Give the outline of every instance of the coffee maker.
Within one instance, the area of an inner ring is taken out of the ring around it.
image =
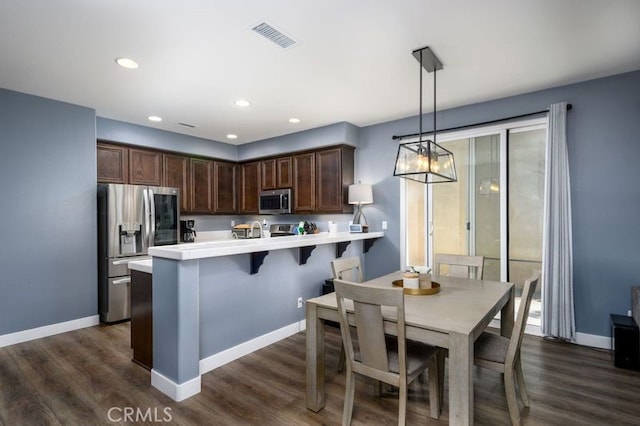
[[[180,238],[181,242],[186,243],[195,241],[196,234],[195,227],[195,220],[180,220]]]

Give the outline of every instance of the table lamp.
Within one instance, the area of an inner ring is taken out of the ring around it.
[[[348,203],[356,205],[356,211],[353,220],[353,224],[361,224],[363,227],[368,226],[366,219],[362,211],[362,205],[367,204],[373,204],[372,187],[370,184],[365,184],[359,183],[357,184],[353,184],[349,186],[348,197]]]

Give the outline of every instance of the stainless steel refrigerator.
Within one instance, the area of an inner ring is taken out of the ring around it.
[[[149,247],[156,246],[177,244],[179,236],[179,190],[175,188],[158,187],[137,185],[107,184],[98,184],[98,308],[101,322],[110,323],[129,319],[131,315],[130,290],[130,273],[127,264],[132,260],[140,260],[147,256]]]

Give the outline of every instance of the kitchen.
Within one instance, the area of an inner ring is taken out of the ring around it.
[[[356,147],[354,180],[373,184],[375,203],[366,209],[372,231],[382,231],[382,221],[387,221],[390,227],[366,256],[366,274],[372,278],[399,268],[402,236],[398,178],[391,177],[397,146],[391,136],[417,131],[414,89],[409,94],[406,113],[375,122],[357,125],[341,120],[317,123],[312,127],[270,135],[239,146],[223,142],[225,135],[213,140],[97,113],[92,104],[55,96],[45,91],[6,81],[9,75],[26,74],[32,67],[25,65],[9,71],[11,60],[5,60],[0,75],[0,121],[2,153],[0,160],[3,206],[1,265],[3,276],[0,286],[0,347],[98,324],[97,292],[96,149],[97,139],[229,161],[239,162],[286,153],[344,144]],[[638,206],[637,182],[640,176],[632,160],[640,156],[634,136],[639,133],[635,95],[640,82],[636,50],[631,50],[627,61],[608,71],[594,67],[574,81],[558,77],[552,82],[499,92],[487,98],[440,109],[442,128],[478,122],[539,110],[561,99],[574,104],[569,130],[573,187],[577,332],[609,340],[608,314],[612,312],[626,313],[629,308],[628,286],[637,282],[637,244],[640,234],[635,216]],[[221,214],[193,214],[199,231],[229,231],[231,220],[242,223],[265,219],[259,215]],[[307,220],[325,227],[330,220],[346,226],[353,214],[337,214],[297,216],[292,222]],[[410,50],[432,42],[417,36],[418,41],[394,47],[397,57],[412,60]],[[639,39],[633,29],[626,29],[628,35],[600,52],[624,52],[625,41]],[[14,28],[7,20],[15,19],[28,29],[27,15],[2,14],[2,29]],[[613,26],[624,29],[624,16],[616,24],[592,33],[610,35]],[[392,89],[402,78],[382,77]],[[330,274],[327,266],[317,272],[319,282]],[[446,66],[443,78],[451,67],[444,52],[439,52]],[[18,32],[5,35],[4,41],[23,37]],[[530,66],[526,72],[532,76],[538,73],[539,66]],[[615,148],[603,152],[603,140]],[[3,56],[16,57],[13,52],[2,49]],[[613,270],[613,276],[603,277],[603,270]],[[448,91],[438,93],[444,103]],[[594,163],[603,169],[593,174]],[[263,268],[274,263],[268,257]],[[318,247],[311,258],[320,254]]]

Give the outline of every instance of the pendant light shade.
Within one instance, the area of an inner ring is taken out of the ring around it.
[[[399,147],[395,166],[394,175],[397,176],[421,182],[426,184],[430,183],[453,182],[457,180],[453,154],[448,150],[438,145],[434,142],[430,140],[420,140],[415,142],[401,143]]]
[[[427,184],[446,182],[455,182],[457,179],[454,161],[453,153],[436,143],[436,72],[443,68],[442,64],[428,47],[416,50],[412,53],[419,63],[420,80],[419,95],[419,129],[418,140],[400,144],[398,150],[394,171],[394,176],[410,179]],[[433,72],[434,77],[433,98],[433,132],[425,135],[422,126],[422,80],[423,68],[428,72]]]

